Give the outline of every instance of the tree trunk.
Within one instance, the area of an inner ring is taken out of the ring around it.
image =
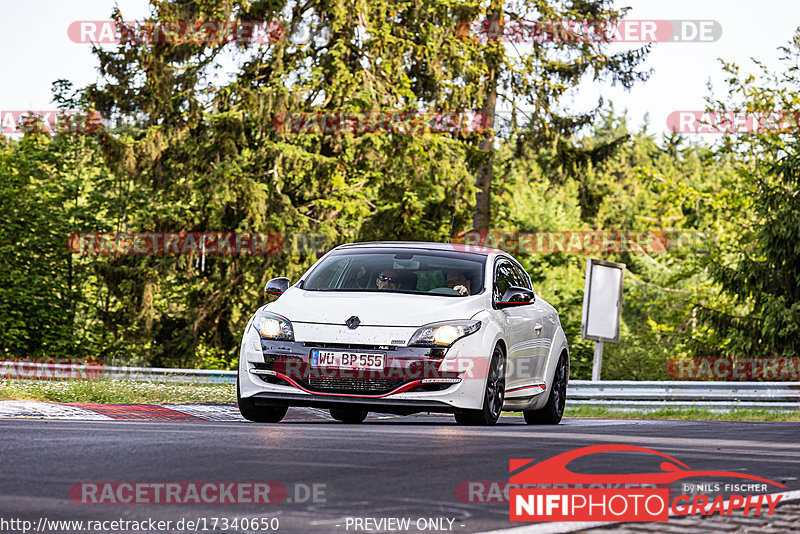
[[[486,98],[481,110],[485,115],[487,128],[478,145],[479,150],[486,153],[477,170],[476,183],[476,200],[473,217],[473,230],[486,231],[490,229],[490,218],[491,192],[493,176],[494,146],[494,128],[500,60],[504,44],[496,37],[492,39],[493,32],[497,25],[502,24],[503,0],[492,0],[488,13],[488,34],[490,39],[486,56],[487,73],[486,86]]]

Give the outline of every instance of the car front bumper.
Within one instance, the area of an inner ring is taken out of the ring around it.
[[[490,350],[485,347],[486,341],[477,333],[460,339],[448,349],[376,344],[374,338],[360,338],[349,333],[345,339],[333,333],[329,336],[309,336],[313,341],[279,341],[262,339],[256,330],[247,325],[240,354],[239,377],[240,396],[253,398],[257,404],[271,405],[310,406],[325,408],[357,405],[374,412],[405,414],[424,411],[437,412],[454,412],[465,409],[478,409],[482,407]],[[313,350],[328,350],[385,355],[385,368],[381,371],[314,368],[309,364]],[[409,338],[414,329],[407,332],[394,332],[391,337]]]

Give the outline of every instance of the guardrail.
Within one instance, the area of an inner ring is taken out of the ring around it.
[[[111,379],[139,381],[161,383],[189,383],[202,384],[225,383],[235,384],[237,371],[188,369],[101,366],[17,361],[0,361],[0,378],[27,379]]]
[[[175,369],[159,368],[119,367],[104,367],[102,377],[112,379],[123,379],[137,381],[160,382],[191,383],[211,384],[216,383],[225,383],[236,384],[236,371],[212,370]]]
[[[800,382],[776,382],[696,381],[596,381],[574,380],[569,382],[567,394],[568,404],[575,405],[598,406],[624,410],[632,410],[668,408],[702,408],[726,410],[756,408],[800,410]]]
[[[670,408],[703,408],[724,410],[753,408],[800,410],[800,382],[649,381],[602,381],[570,380],[567,393],[568,404],[574,406],[598,406],[622,410],[632,410]],[[48,364],[29,362],[0,362],[0,378],[34,379],[85,378],[96,378],[168,383],[186,383],[205,384],[224,383],[235,384],[236,371],[129,367],[87,366],[67,364]],[[8,374],[10,369],[14,369],[15,375]]]

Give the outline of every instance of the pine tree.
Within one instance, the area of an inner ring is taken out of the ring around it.
[[[781,356],[792,357],[800,354],[800,142],[787,147],[790,152],[770,165],[763,177],[753,176],[756,185],[751,194],[751,208],[755,215],[755,224],[751,231],[741,232],[739,243],[727,257],[714,256],[708,265],[710,276],[720,284],[723,295],[730,300],[734,310],[722,310],[707,306],[700,307],[699,318],[709,330],[709,337],[697,344],[697,353],[703,355],[723,355],[736,358],[769,357]]]

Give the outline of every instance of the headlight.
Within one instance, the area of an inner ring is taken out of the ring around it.
[[[293,327],[289,320],[279,315],[267,313],[263,313],[256,317],[255,324],[262,338],[283,340],[290,341],[294,341]]]
[[[409,346],[437,346],[442,347],[449,346],[459,339],[469,335],[479,330],[481,322],[477,320],[461,320],[459,321],[448,321],[426,325],[420,328],[414,333],[409,342]]]

